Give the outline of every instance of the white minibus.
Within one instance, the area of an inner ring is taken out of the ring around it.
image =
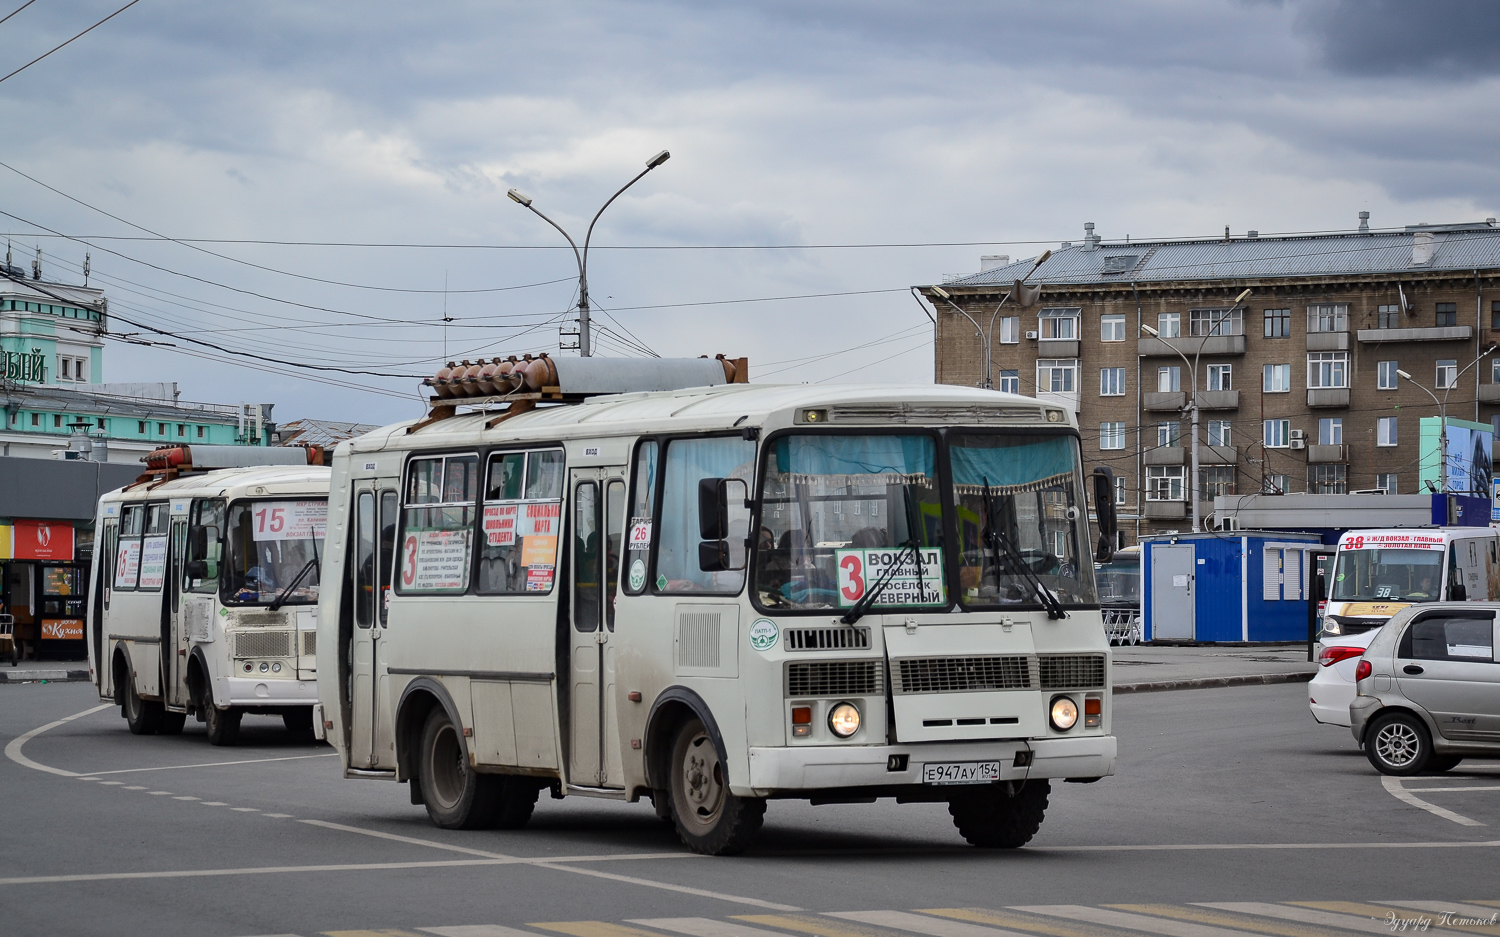
[[[1411,604],[1439,601],[1493,601],[1500,598],[1500,530],[1487,527],[1414,527],[1346,531],[1340,538],[1326,605],[1322,614],[1322,635],[1358,634],[1381,627],[1393,614]]]
[[[244,713],[280,715],[289,731],[312,729],[311,709],[316,701],[316,626],[329,475],[320,449],[184,446],[158,450],[145,457],[147,470],[138,481],[100,498],[87,633],[91,675],[101,697],[119,704],[132,734],[179,734],[189,713],[206,723],[207,739],[216,746],[236,743]]]

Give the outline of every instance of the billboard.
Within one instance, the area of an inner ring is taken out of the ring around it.
[[[1429,417],[1420,419],[1421,453],[1421,479],[1423,483],[1430,482],[1435,486],[1442,484],[1443,469],[1446,469],[1446,491],[1491,499],[1495,497],[1493,457],[1493,433],[1490,425],[1448,418],[1446,429],[1446,446],[1441,465],[1437,459],[1443,428],[1438,418]]]

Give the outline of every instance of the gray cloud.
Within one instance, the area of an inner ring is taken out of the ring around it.
[[[1401,0],[1336,0],[1332,2],[1307,4],[1298,18],[1299,28],[1316,43],[1325,62],[1336,71],[1363,76],[1413,75],[1453,80],[1467,80],[1500,72],[1500,6],[1488,0],[1424,0],[1418,4]]]

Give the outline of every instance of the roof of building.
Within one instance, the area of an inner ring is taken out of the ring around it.
[[[1058,248],[1027,281],[1048,284],[1148,283],[1174,281],[1342,276],[1381,274],[1411,274],[1500,268],[1500,226],[1490,221],[1474,224],[1408,226],[1404,231],[1353,232],[1333,234],[1259,237],[1238,236],[1227,239],[1141,242],[1084,241]],[[944,287],[1005,287],[1031,271],[1035,257],[947,281]],[[1431,258],[1421,263],[1426,238],[1431,237]]]
[[[363,435],[379,428],[378,424],[368,424],[309,419],[298,419],[280,425],[277,430],[277,446],[312,445],[331,449],[340,442]]]
[[[158,397],[96,392],[90,388],[118,387],[122,385],[60,385],[7,382],[0,386],[0,402],[10,406],[13,401],[17,408],[52,410],[80,414],[122,416],[140,419],[163,419],[222,423],[237,420],[241,410],[235,405],[190,402]],[[272,405],[262,404],[263,413]],[[160,385],[123,385],[130,387]]]

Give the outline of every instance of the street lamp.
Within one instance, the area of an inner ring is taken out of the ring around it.
[[[594,225],[611,203],[645,175],[671,158],[668,150],[662,150],[646,162],[646,168],[613,194],[595,214],[588,227],[583,248],[581,252],[571,236],[559,225],[535,207],[532,199],[514,188],[508,190],[507,195],[510,199],[530,210],[560,232],[572,247],[579,272],[579,293],[578,308],[580,328],[579,350],[582,357],[592,356],[591,324],[586,273],[588,250]]]
[[[1210,323],[1209,334],[1204,336],[1191,363],[1182,351],[1161,337],[1157,329],[1142,323],[1141,330],[1160,340],[1175,352],[1189,366],[1191,373],[1192,398],[1185,408],[1191,415],[1191,475],[1188,488],[1192,509],[1192,532],[1201,532],[1201,513],[1198,496],[1200,463],[1199,458],[1199,409],[1197,399],[1197,369],[1206,340],[1212,333],[1214,323]],[[1219,321],[1234,311],[1252,291],[1247,288],[1240,293],[1229,308],[1225,310]]]
[[[993,389],[993,328],[1001,310],[1014,293],[1053,254],[1050,249],[1041,254],[1033,263],[1031,270],[1019,280],[1015,281],[1015,288],[1005,294],[997,305],[989,323],[988,331],[981,327],[978,322],[963,309],[953,302],[950,293],[938,286],[930,286],[930,290],[965,318],[974,326],[981,341],[981,350],[985,360],[984,372],[980,386],[986,389]]]
[[[1397,375],[1427,393],[1439,408],[1440,428],[1440,450],[1439,454],[1440,484],[1439,491],[1447,494],[1448,486],[1447,468],[1448,464],[1447,441],[1446,410],[1451,391],[1462,375],[1500,347],[1496,344],[1492,344],[1476,358],[1453,376],[1446,386],[1444,396],[1440,401],[1433,392],[1418,382],[1406,371],[1397,368]]]

